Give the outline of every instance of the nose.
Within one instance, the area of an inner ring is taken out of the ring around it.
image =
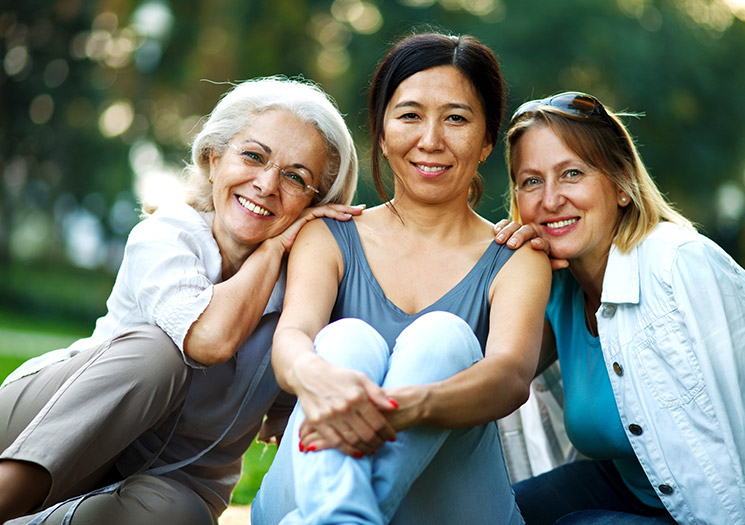
[[[434,121],[425,122],[418,144],[419,148],[424,151],[440,151],[443,147],[443,133],[442,127],[439,122]]]
[[[553,180],[550,180],[545,183],[542,199],[542,204],[545,209],[550,210],[557,210],[565,201],[562,185],[558,182]]]
[[[278,194],[281,174],[281,168],[274,163],[270,161],[265,165],[264,169],[257,170],[252,182],[253,185],[258,191],[261,196],[269,196]]]

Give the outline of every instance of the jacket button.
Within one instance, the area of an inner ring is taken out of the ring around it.
[[[630,424],[628,428],[631,433],[638,436],[642,434],[643,432],[642,427],[636,424]]]
[[[612,366],[613,366],[613,369],[617,376],[622,376],[623,374],[623,368],[618,362],[614,362]]]
[[[616,311],[616,305],[612,304],[605,304],[607,305],[603,305],[603,307],[601,311],[601,315],[605,318],[608,318],[613,317]]]
[[[668,495],[672,494],[674,490],[673,489],[670,485],[665,484],[661,484],[658,488],[661,493],[667,495]]]

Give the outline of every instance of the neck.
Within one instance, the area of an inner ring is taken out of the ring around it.
[[[430,238],[434,237],[449,238],[460,236],[473,231],[473,222],[483,220],[468,206],[467,201],[442,203],[420,203],[404,198],[395,198],[386,205],[390,212],[393,222],[392,227],[403,229],[420,238]]]
[[[586,297],[591,303],[599,306],[602,293],[602,285],[608,257],[608,251],[604,255],[600,260],[591,261],[585,264],[573,261],[569,261],[569,268],[573,275],[580,285],[584,292]]]
[[[236,274],[246,260],[258,247],[258,245],[244,245],[236,242],[229,238],[225,239],[215,234],[215,230],[213,225],[213,236],[218,246],[222,261],[221,275],[224,282]]]

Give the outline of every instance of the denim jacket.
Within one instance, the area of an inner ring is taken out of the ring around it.
[[[630,442],[652,485],[672,517],[680,524],[745,524],[745,518],[745,354],[745,272],[720,247],[705,237],[669,223],[662,223],[641,243],[627,254],[611,249],[605,273],[600,307],[596,314],[603,354],[622,422]]]

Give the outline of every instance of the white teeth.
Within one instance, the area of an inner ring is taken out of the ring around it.
[[[420,164],[416,164],[417,167],[421,170],[427,172],[432,172],[441,171],[445,169],[445,166],[425,166]]]
[[[238,200],[242,206],[251,211],[259,215],[268,216],[273,214],[269,211],[249,201],[242,196],[238,196]]]
[[[573,219],[569,219],[553,222],[547,222],[546,225],[551,228],[555,228],[556,229],[568,226],[577,222],[579,220],[576,218],[571,218]]]

